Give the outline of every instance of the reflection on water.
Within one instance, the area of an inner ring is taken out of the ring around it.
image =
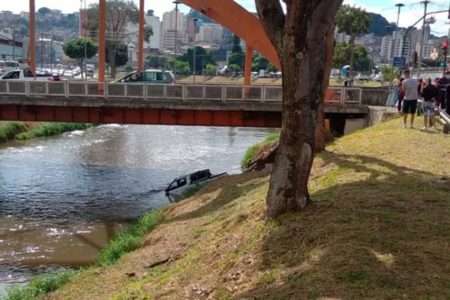
[[[37,140],[26,143],[11,143],[0,146],[0,289],[12,282],[22,282],[31,276],[44,270],[42,266],[57,265],[81,265],[94,261],[99,251],[116,231],[148,210],[169,202],[162,191],[173,178],[196,170],[209,168],[214,173],[239,170],[240,161],[247,147],[262,140],[271,130],[256,129],[159,126],[129,126],[109,125],[70,133],[61,137]]]

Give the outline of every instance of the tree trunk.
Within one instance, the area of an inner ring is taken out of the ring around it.
[[[326,56],[326,60],[324,73],[322,85],[322,95],[325,95],[327,89],[329,85],[329,80],[331,71],[332,63],[334,52],[334,37],[333,32],[334,26],[330,26],[327,33],[326,48],[327,49]],[[327,138],[324,125],[325,119],[324,104],[322,100],[319,105],[317,122],[315,132],[316,153],[317,152],[325,150]]]
[[[356,36],[355,35],[351,35],[350,42],[350,62],[349,77],[352,78],[353,78],[353,73],[354,55],[354,48],[355,40]]]
[[[323,102],[323,88],[325,72],[325,66],[327,62],[327,49],[326,45],[327,33],[337,10],[342,1],[336,0],[332,1],[328,0],[311,1],[305,0],[287,1],[287,14],[284,19],[279,1],[263,0],[257,0],[258,13],[269,36],[276,46],[281,59],[283,82],[283,115],[282,128],[279,147],[271,177],[267,199],[268,213],[269,217],[273,217],[289,211],[301,211],[311,202],[307,186],[316,148],[315,137],[315,129],[320,119],[319,110]]]

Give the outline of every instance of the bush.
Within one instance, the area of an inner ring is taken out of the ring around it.
[[[75,277],[78,273],[78,271],[70,269],[64,269],[45,275],[39,276],[34,279],[24,286],[16,286],[12,288],[7,290],[6,300],[29,300],[36,299],[43,295],[51,292],[56,290],[60,288],[70,280]]]
[[[17,122],[6,122],[0,126],[0,142],[5,142],[9,140],[14,139],[16,135],[24,131],[25,130],[25,126],[21,123]]]
[[[21,133],[16,136],[16,139],[21,140],[26,140],[34,138],[50,136],[57,135],[65,132],[77,130],[83,130],[88,128],[92,126],[92,125],[85,123],[45,123],[30,131]]]
[[[121,256],[138,248],[144,235],[146,234],[163,220],[163,213],[162,209],[155,209],[144,215],[133,225],[120,233],[110,241],[108,247],[103,250],[100,256],[99,263],[101,265],[110,265],[117,261]]]

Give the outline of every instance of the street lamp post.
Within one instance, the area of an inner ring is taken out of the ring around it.
[[[198,20],[198,18],[195,18],[193,19],[194,23],[194,30],[193,47],[193,83],[196,83],[196,76],[195,78],[196,72],[196,23]]]
[[[398,13],[397,17],[396,30],[398,30],[400,16],[401,8],[405,6],[403,3],[398,3],[394,6],[398,7]]]
[[[420,3],[424,4],[424,16],[423,21],[421,38],[420,43],[420,47],[418,55],[418,60],[417,77],[420,77],[421,72],[423,51],[425,35],[425,29],[427,22],[426,17],[427,13],[427,9],[428,5],[430,2],[429,0],[425,0]]]
[[[174,50],[175,60],[176,62],[178,43],[178,4],[180,4],[180,1],[173,1],[173,2],[175,5],[175,25],[174,44]],[[176,66],[174,61],[174,68],[173,72],[175,76],[176,74]]]

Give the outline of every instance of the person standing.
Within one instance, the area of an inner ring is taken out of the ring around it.
[[[445,72],[445,76],[441,78],[438,82],[438,86],[440,89],[440,108],[444,110],[448,113],[450,113],[450,107],[449,109],[450,103],[450,71]]]
[[[414,128],[414,121],[415,115],[417,108],[417,104],[419,96],[418,93],[418,80],[411,78],[410,71],[406,70],[404,73],[404,80],[402,83],[402,88],[405,94],[403,102],[403,106],[402,110],[403,114],[403,127],[406,128],[407,124],[408,114],[411,114],[410,124],[410,128]]]
[[[435,123],[434,120],[435,110],[435,106],[439,101],[440,92],[438,87],[432,84],[431,79],[427,79],[422,86],[423,103],[424,121],[424,125],[423,129],[428,130],[429,125],[433,128]]]

